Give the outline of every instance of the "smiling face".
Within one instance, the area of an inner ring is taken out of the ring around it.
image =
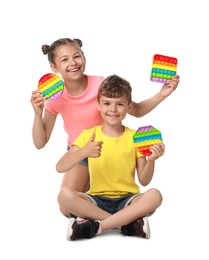
[[[128,112],[130,111],[132,103],[131,100],[131,95],[132,89],[129,82],[121,77],[114,74],[105,79],[101,84],[98,91],[97,101],[98,105],[98,108],[105,123],[112,125],[121,125],[123,120]]]
[[[86,62],[84,54],[83,54],[81,49],[76,44],[72,43],[68,43],[68,44],[61,45],[57,47],[56,48],[54,52],[55,53],[54,64],[51,64],[51,68],[54,73],[60,73],[60,74],[64,80],[77,80],[83,77],[83,76],[85,69]]]
[[[127,97],[123,95],[123,96],[116,98],[109,98],[105,96],[101,95],[98,104],[98,108],[105,123],[109,125],[116,125],[121,124],[126,115],[129,111],[130,109],[131,103],[128,102]]]

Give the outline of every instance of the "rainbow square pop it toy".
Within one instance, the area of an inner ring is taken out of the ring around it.
[[[153,57],[153,61],[152,66],[151,75],[150,77],[151,81],[162,83],[166,83],[168,79],[169,80],[171,79],[176,75],[177,67],[177,62],[178,62],[176,58],[162,55],[156,54]]]
[[[142,155],[147,156],[151,155],[150,146],[152,146],[154,144],[162,142],[162,137],[161,132],[157,129],[150,125],[147,126],[139,127],[135,134],[134,133],[133,139],[135,148],[139,151]]]
[[[48,73],[41,77],[38,83],[38,89],[47,100],[54,100],[60,97],[64,89],[64,83],[61,78],[57,75],[52,73]]]

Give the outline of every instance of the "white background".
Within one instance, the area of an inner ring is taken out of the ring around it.
[[[0,21],[1,27],[0,54],[1,78],[1,96],[0,109],[1,113],[0,142],[1,148],[0,181],[0,235],[1,243],[0,258],[5,260],[10,259],[76,259],[128,259],[132,258],[149,260],[154,259],[166,260],[181,259],[209,259],[208,247],[209,217],[208,204],[208,121],[208,76],[209,52],[208,27],[209,21],[207,1],[172,1],[160,0],[156,1],[112,0],[90,0],[29,1],[20,0],[1,3]],[[154,186],[162,192],[164,199],[163,204],[149,220],[151,229],[151,238],[147,240],[133,237],[125,237],[118,233],[112,232],[91,239],[71,242],[65,240],[68,221],[58,210],[57,196],[62,175],[55,172],[55,164],[66,149],[66,135],[63,129],[61,117],[57,122],[50,141],[44,149],[36,150],[33,144],[31,133],[34,113],[30,101],[31,91],[36,89],[39,78],[50,71],[47,57],[42,54],[41,47],[45,43],[50,45],[53,41],[61,37],[80,38],[83,42],[83,50],[87,59],[86,74],[107,76],[111,74],[118,74],[128,79],[133,88],[133,101],[140,101],[153,95],[160,90],[162,84],[150,82],[149,77],[151,69],[152,56],[157,53],[178,58],[178,74],[182,77],[178,89],[152,112],[144,117],[138,119],[127,116],[124,123],[133,129],[150,124],[161,130],[166,147],[166,154],[157,161],[154,179],[148,187],[142,188],[142,191]]]

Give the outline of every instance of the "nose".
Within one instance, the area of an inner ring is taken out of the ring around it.
[[[76,64],[76,62],[74,58],[70,58],[69,61],[70,66],[72,66]]]
[[[110,107],[110,111],[114,111],[112,112],[116,111],[117,107],[116,109],[116,104],[112,103]]]

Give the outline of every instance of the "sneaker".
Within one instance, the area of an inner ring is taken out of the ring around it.
[[[76,221],[80,223],[81,222],[87,221],[88,220],[81,217],[75,215],[71,213],[69,215],[69,219],[75,220],[76,218]]]
[[[121,231],[124,235],[129,236],[137,236],[148,239],[150,238],[150,230],[148,221],[147,217],[145,217],[138,219],[138,220],[131,223],[127,225],[121,227]]]
[[[97,234],[99,230],[100,224],[100,222],[99,221],[91,220],[82,221],[82,222],[75,220],[77,219],[70,218],[67,234],[67,240],[75,240],[83,238],[91,238]]]

